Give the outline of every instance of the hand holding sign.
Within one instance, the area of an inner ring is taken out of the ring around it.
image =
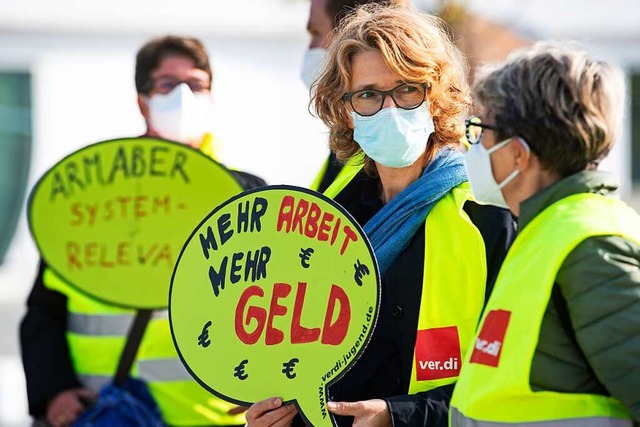
[[[193,224],[219,203],[240,192],[242,188],[223,167],[199,152],[180,144],[149,138],[135,138],[108,141],[88,146],[70,155],[55,165],[39,180],[31,194],[28,207],[30,228],[39,250],[47,264],[73,285],[97,298],[114,304],[138,308],[166,308],[169,281],[177,255]]]
[[[176,265],[170,292],[170,319],[174,340],[185,366],[203,386],[224,399],[245,405],[273,396],[281,396],[285,402],[294,401],[307,422],[313,426],[332,425],[333,421],[327,409],[327,386],[338,379],[357,359],[369,340],[377,316],[380,292],[378,271],[372,251],[361,229],[341,207],[330,200],[307,190],[278,185],[244,193],[219,206],[198,226],[185,245]]]

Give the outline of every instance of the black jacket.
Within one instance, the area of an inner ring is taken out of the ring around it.
[[[402,426],[447,426],[449,403],[454,385],[445,386],[414,395],[408,395],[423,281],[425,231],[423,225],[415,234],[407,249],[397,258],[382,279],[382,297],[378,322],[369,345],[359,361],[329,391],[330,399],[336,401],[356,401],[381,398],[387,401],[395,427]],[[485,242],[487,261],[487,295],[493,286],[500,266],[515,235],[515,223],[510,213],[504,209],[467,202],[463,208],[480,232]],[[362,173],[353,179],[334,199],[344,206],[362,226],[383,206],[378,195],[379,180],[367,177]],[[353,420],[348,417],[336,417],[340,426],[350,426]]]

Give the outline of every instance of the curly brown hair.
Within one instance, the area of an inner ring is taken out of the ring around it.
[[[424,160],[425,164],[439,148],[445,145],[457,145],[464,134],[463,120],[469,110],[471,103],[470,91],[467,81],[467,67],[462,55],[452,42],[447,32],[443,21],[434,16],[423,14],[406,7],[367,4],[357,8],[343,20],[329,48],[328,60],[315,83],[316,91],[311,103],[317,115],[330,128],[330,146],[339,160],[346,161],[362,151],[353,137],[353,130],[349,125],[349,112],[342,98],[349,89],[352,73],[351,67],[353,57],[360,52],[369,51],[380,52],[389,68],[399,75],[404,82],[427,83],[431,86],[426,97],[435,127],[435,132],[431,135]],[[371,174],[375,174],[374,161],[365,155],[364,160],[365,169]]]

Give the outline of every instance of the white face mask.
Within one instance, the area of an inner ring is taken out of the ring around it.
[[[374,115],[366,117],[351,111],[354,128],[354,139],[361,147],[365,154],[381,165],[393,168],[399,168],[406,167],[414,163],[425,151],[429,136],[434,130],[434,124],[426,102],[411,111],[392,107],[382,109]]]
[[[475,200],[479,203],[493,205],[504,208],[510,209],[503,195],[501,190],[518,175],[520,171],[516,169],[501,182],[497,183],[493,175],[490,156],[494,152],[503,147],[515,139],[525,147],[530,154],[530,149],[527,143],[521,137],[512,137],[496,144],[492,148],[487,149],[479,142],[471,146],[465,156],[464,161],[465,167]]]
[[[201,141],[205,134],[209,132],[212,115],[212,104],[210,94],[194,94],[186,83],[182,83],[167,94],[154,94],[147,101],[149,109],[150,126],[163,138],[187,144],[193,144]]]
[[[311,87],[314,80],[318,75],[327,57],[327,50],[322,48],[311,48],[305,52],[301,69],[301,79],[309,91],[311,91]]]

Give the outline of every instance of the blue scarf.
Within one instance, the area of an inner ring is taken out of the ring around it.
[[[427,166],[420,177],[396,196],[365,224],[364,230],[370,241],[377,259],[382,278],[388,269],[403,250],[408,246],[414,235],[424,222],[432,207],[452,189],[468,180],[463,163],[463,155],[450,147],[445,147],[438,152],[435,157]]]

